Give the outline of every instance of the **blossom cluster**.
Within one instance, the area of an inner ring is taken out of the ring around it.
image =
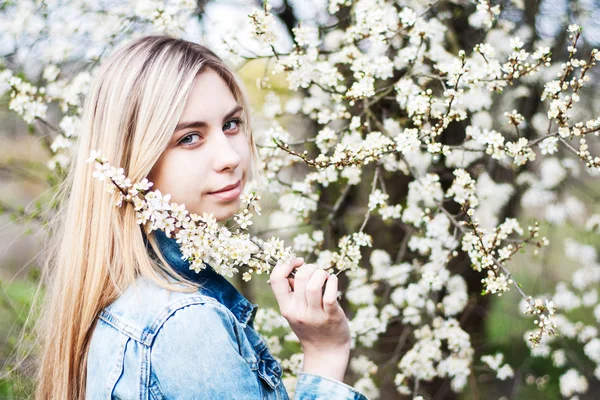
[[[421,18],[408,7],[402,7],[396,23],[390,3],[375,1],[330,2],[331,11],[349,5],[357,23],[334,40],[305,30],[290,53],[277,51],[273,74],[285,73],[291,90],[305,88],[310,93],[299,109],[321,126],[314,140],[318,151],[314,153],[294,147],[301,143],[276,122],[276,131],[266,131],[261,144],[264,166],[272,176],[271,187],[281,194],[279,205],[302,221],[318,211],[320,193],[334,183],[343,181],[347,186],[334,206],[344,201],[352,187],[365,182],[369,164],[375,164],[375,175],[367,201],[361,232],[372,214],[378,213],[381,220],[411,225],[413,230],[403,248],[418,256],[411,262],[393,262],[386,251],[374,247],[370,261],[371,273],[358,268],[351,271],[345,297],[356,308],[351,323],[354,346],[372,347],[388,325],[397,321],[416,328],[411,335],[437,318],[451,318],[465,310],[468,297],[464,279],[450,273],[446,267],[460,250],[468,254],[474,269],[483,272],[482,283],[484,293],[501,294],[514,287],[536,315],[538,329],[528,337],[533,347],[555,333],[555,309],[551,303],[541,305],[526,294],[506,267],[514,255],[530,244],[537,252],[549,245],[537,223],[525,229],[511,216],[499,224],[498,214],[517,190],[510,183],[495,183],[487,173],[474,173],[470,167],[489,157],[501,164],[523,168],[538,160],[540,155],[555,155],[561,146],[570,151],[572,137],[540,129],[540,137],[525,138],[521,130],[529,128],[524,115],[515,109],[505,113],[512,130],[505,130],[486,121],[492,101],[491,92],[502,92],[522,79],[533,80],[552,64],[550,47],[541,46],[531,52],[525,50],[525,42],[518,37],[507,40],[507,50],[501,51],[487,42],[476,45],[471,54],[461,51],[455,56],[436,46],[445,29],[435,18]],[[400,392],[413,393],[409,380],[427,380],[436,377],[451,377],[455,391],[463,388],[473,357],[464,357],[458,374],[452,375],[434,368],[431,376],[424,377],[409,373],[413,360],[400,365],[397,384]],[[383,171],[411,177],[404,204],[393,204],[381,178]],[[377,115],[371,106],[392,94],[407,122],[399,124],[397,119]],[[454,121],[471,120],[463,144],[450,146],[439,140]],[[315,170],[289,186],[280,184],[279,174],[296,164],[306,164]],[[477,11],[493,18],[485,21],[480,17],[470,19],[475,26],[491,28],[501,10],[479,1]],[[453,169],[454,179],[448,190],[442,189],[440,176],[429,171],[441,159]],[[597,125],[594,119],[572,123],[581,137],[595,132]],[[513,376],[512,368],[483,358],[502,380]],[[583,142],[573,154],[586,161],[589,168],[596,168],[587,143]],[[320,248],[305,248],[319,260],[335,258],[338,253]],[[394,70],[409,71],[417,63],[422,69],[416,74],[401,74],[400,80],[390,82]],[[460,214],[452,214],[445,204],[448,198],[460,205]],[[369,373],[359,379],[361,387],[372,388],[373,382]],[[399,49],[395,59],[380,50],[391,47]],[[587,70],[595,65],[595,49],[590,60],[581,66]],[[281,105],[272,117],[284,114],[289,105]],[[319,46],[325,46],[327,57],[317,58]],[[424,60],[434,60],[433,70],[424,66]],[[444,91],[436,90],[435,81],[443,81]],[[282,104],[277,96],[270,91],[270,100]],[[362,358],[361,363],[369,365],[369,358]],[[417,344],[405,354],[419,349]]]
[[[170,194],[162,194],[159,190],[149,191],[153,184],[146,179],[134,183],[125,176],[123,168],[118,168],[110,165],[107,158],[101,157],[99,151],[92,151],[88,162],[96,165],[92,177],[105,182],[105,190],[116,197],[115,206],[120,207],[125,203],[130,203],[135,209],[137,223],[145,227],[147,233],[157,230],[163,230],[167,237],[174,237],[180,245],[183,259],[189,261],[191,270],[198,272],[210,265],[219,274],[230,277],[242,267],[248,268],[243,274],[244,280],[249,281],[253,273],[259,274],[269,271],[271,266],[290,259],[295,255],[290,247],[285,247],[283,241],[275,237],[263,241],[251,238],[247,230],[253,215],[250,209],[260,214],[259,196],[254,193],[245,195],[241,198],[246,207],[235,214],[234,219],[239,227],[233,232],[225,226],[219,224],[212,214],[204,213],[200,215],[185,210],[185,205],[170,202]]]
[[[514,377],[514,372],[510,365],[506,364],[502,364],[504,357],[502,353],[498,353],[493,356],[491,355],[486,355],[481,357],[481,361],[482,361],[489,366],[489,368],[496,372],[497,377],[501,380],[505,380],[510,377]]]
[[[591,373],[595,379],[600,379],[600,341],[598,327],[600,320],[600,306],[598,302],[598,283],[600,283],[600,268],[596,249],[590,245],[579,243],[571,239],[567,239],[564,244],[565,254],[568,259],[580,267],[572,273],[570,282],[562,281],[558,283],[554,292],[543,294],[536,299],[531,307],[529,303],[523,300],[520,305],[521,310],[534,316],[540,329],[524,333],[524,340],[531,345],[530,337],[535,336],[538,345],[532,348],[531,354],[535,357],[548,359],[561,375],[559,381],[560,390],[562,395],[569,398],[578,394],[584,394],[588,392],[589,384],[588,379],[577,366],[581,361],[560,342],[565,340],[581,345],[583,354],[596,367]],[[541,317],[543,309],[550,309],[553,315],[552,328],[557,332],[556,336],[540,335],[540,331],[549,324]],[[561,313],[555,313],[556,309],[560,309]]]

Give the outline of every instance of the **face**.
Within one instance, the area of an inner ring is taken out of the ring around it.
[[[240,208],[240,194],[245,185],[251,162],[251,155],[249,142],[241,124],[242,110],[226,83],[218,74],[211,69],[207,69],[196,77],[193,87],[178,125],[167,148],[147,178],[154,183],[153,190],[159,189],[162,194],[171,194],[171,202],[185,205],[188,211],[198,214],[205,212],[212,213],[218,221],[229,219]]]

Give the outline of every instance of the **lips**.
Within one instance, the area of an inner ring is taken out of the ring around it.
[[[237,183],[233,185],[229,185],[225,187],[219,191],[208,193],[212,198],[220,202],[228,203],[237,199],[238,199],[241,193],[242,189],[241,182],[241,178]]]
[[[211,194],[220,193],[225,192],[234,188],[235,188],[240,185],[241,179],[236,182],[236,183],[226,186],[219,190],[218,191],[210,192],[208,193]]]

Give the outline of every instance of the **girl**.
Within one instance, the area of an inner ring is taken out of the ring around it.
[[[115,198],[92,178],[93,165],[85,162],[92,150],[99,149],[112,165],[123,167],[127,176],[136,182],[146,177],[155,184],[152,189],[171,194],[171,199],[194,213],[213,213],[217,220],[227,220],[240,206],[240,193],[251,178],[256,176],[260,165],[248,121],[249,106],[239,80],[217,56],[204,46],[166,36],[145,36],[126,44],[104,61],[86,99],[79,148],[64,188],[63,208],[56,220],[55,244],[46,269],[48,294],[40,323],[43,349],[37,391],[39,399],[197,399],[288,399],[281,377],[281,368],[251,324],[257,308],[209,266],[198,274],[190,270],[175,240],[156,230],[147,236],[137,223],[133,206],[114,207]],[[363,395],[342,382],[348,361],[350,346],[348,322],[336,299],[337,278],[298,259],[274,268],[269,279],[281,312],[299,338],[304,352],[304,364],[295,389],[295,398],[366,399]],[[286,278],[294,268],[298,268],[293,279]]]

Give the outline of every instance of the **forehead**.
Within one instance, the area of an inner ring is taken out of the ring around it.
[[[196,76],[191,92],[188,98],[182,115],[180,121],[201,120],[208,122],[213,121],[221,122],[222,117],[234,107],[236,106],[237,102],[229,87],[225,81],[218,73],[211,69],[207,69]]]

